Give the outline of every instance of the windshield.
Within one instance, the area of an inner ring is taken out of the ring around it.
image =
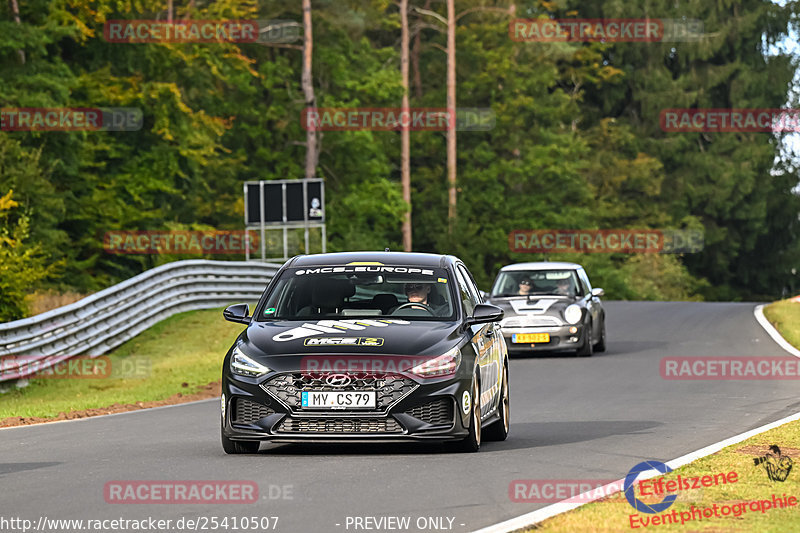
[[[501,271],[496,280],[491,292],[490,297],[503,297],[537,295],[554,295],[572,297],[583,295],[575,270],[537,270],[535,271]]]
[[[432,320],[455,319],[455,310],[449,288],[451,284],[447,270],[405,266],[336,266],[286,269],[271,291],[258,320],[305,320],[321,318],[352,317],[399,317],[416,320]]]

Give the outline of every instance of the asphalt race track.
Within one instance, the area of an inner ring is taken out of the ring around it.
[[[660,378],[659,361],[664,356],[786,356],[761,328],[753,316],[754,303],[608,302],[608,352],[585,359],[568,356],[517,358],[511,360],[511,434],[505,443],[485,443],[478,454],[447,453],[440,445],[338,446],[263,445],[258,456],[225,456],[219,443],[218,400],[111,416],[0,431],[0,517],[69,519],[142,518],[170,519],[206,517],[279,516],[276,532],[359,531],[347,517],[410,516],[410,531],[417,531],[417,520],[424,517],[452,517],[452,531],[471,531],[540,508],[547,503],[515,503],[509,500],[509,483],[516,479],[619,479],[641,460],[654,459],[665,461],[800,411],[796,381],[670,381]],[[254,480],[260,487],[260,502],[242,505],[106,504],[103,485],[117,480]],[[270,486],[291,486],[290,497],[270,499]]]

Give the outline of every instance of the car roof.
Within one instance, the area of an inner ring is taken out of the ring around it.
[[[503,266],[500,271],[521,271],[532,270],[534,271],[539,270],[556,270],[560,269],[565,270],[576,270],[584,267],[576,263],[562,262],[528,262],[526,263],[519,263]]]
[[[403,265],[442,268],[459,260],[454,256],[425,253],[407,252],[355,251],[295,256],[286,263],[286,267],[297,267],[337,265],[344,265],[355,262],[371,262],[389,265]]]

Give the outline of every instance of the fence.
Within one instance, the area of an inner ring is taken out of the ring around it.
[[[77,355],[101,355],[131,339],[154,324],[174,314],[190,310],[220,307],[241,301],[256,301],[281,265],[268,263],[198,260],[173,262],[150,270],[74,303],[36,316],[0,325],[0,357],[11,355],[22,356],[17,363],[11,357],[0,373],[0,381],[22,378],[31,373],[33,368],[40,370]]]

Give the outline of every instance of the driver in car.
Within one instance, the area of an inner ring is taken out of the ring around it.
[[[415,283],[406,283],[404,289],[409,303],[421,303],[429,306],[428,297],[431,290],[431,284]],[[413,306],[410,308],[423,309],[423,306]]]
[[[530,278],[524,277],[519,282],[519,288],[518,295],[527,295],[531,293],[533,289],[533,283]]]
[[[567,296],[572,296],[572,284],[568,278],[564,278],[557,281],[557,288],[555,292],[560,295]]]

